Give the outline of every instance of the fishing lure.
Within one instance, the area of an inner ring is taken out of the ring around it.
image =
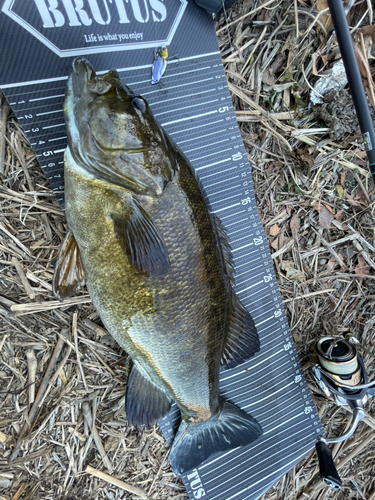
[[[155,84],[159,82],[163,75],[165,71],[167,66],[168,56],[168,51],[166,45],[155,50],[155,60],[153,64],[152,71],[152,77],[151,84]]]
[[[159,83],[162,77],[165,72],[167,66],[167,62],[173,60],[179,60],[178,56],[176,55],[168,57],[168,50],[166,46],[155,48],[155,58],[152,69],[152,77],[151,84]]]

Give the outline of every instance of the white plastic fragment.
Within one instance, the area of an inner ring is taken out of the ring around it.
[[[347,78],[342,59],[334,64],[331,71],[325,76],[320,78],[314,87],[314,90],[312,90],[310,96],[310,100],[315,104],[321,104],[325,101],[321,97],[331,91],[338,91],[343,89],[347,83]]]

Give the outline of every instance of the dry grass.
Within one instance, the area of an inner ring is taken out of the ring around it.
[[[51,291],[53,266],[60,244],[66,233],[66,223],[16,119],[7,113],[4,101],[0,109],[0,207],[0,491],[0,500],[78,498],[140,498],[134,494],[84,471],[88,464],[158,499],[187,500],[183,486],[169,468],[166,444],[157,428],[139,433],[128,428],[124,415],[124,384],[128,370],[128,358],[100,326],[100,321],[85,292],[63,305],[54,301]],[[302,364],[307,367],[314,343],[320,336],[352,333],[360,340],[370,380],[374,378],[375,234],[375,209],[371,194],[374,187],[356,125],[338,141],[309,106],[309,93],[319,73],[328,69],[339,56],[335,39],[326,33],[331,23],[325,12],[302,0],[292,2],[270,1],[238,3],[218,21],[217,32],[234,105],[252,169],[259,213],[267,234],[281,293]],[[333,448],[345,486],[341,492],[333,493],[323,487],[317,478],[316,456],[312,454],[297,466],[265,495],[263,499],[375,498],[374,427],[374,404],[370,401],[366,407],[367,415],[352,439]],[[322,420],[329,434],[343,432],[350,418],[350,413],[322,397],[305,372]],[[350,26],[369,25],[370,2],[359,2],[349,13]],[[14,459],[12,465],[7,464],[11,454]]]

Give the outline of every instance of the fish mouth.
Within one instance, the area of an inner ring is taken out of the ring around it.
[[[80,78],[85,78],[87,82],[88,81],[92,81],[96,78],[96,74],[92,66],[86,59],[79,57],[77,57],[73,62],[72,67],[76,77],[82,79]]]
[[[120,81],[119,73],[113,69],[107,72],[102,72],[103,76],[97,74],[90,63],[85,59],[81,57],[77,57],[72,64],[71,78],[75,97],[79,97],[86,91],[92,94],[103,95],[115,89]],[[131,100],[135,95],[129,87],[121,83],[123,89]]]
[[[96,80],[96,74],[93,68],[90,63],[86,60],[82,58],[76,58],[72,64],[72,70],[68,82],[68,87],[70,86],[71,91],[75,98],[79,98],[83,96],[87,91],[90,87],[95,86]]]

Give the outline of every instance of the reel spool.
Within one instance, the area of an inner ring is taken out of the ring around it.
[[[318,362],[321,367],[329,373],[337,386],[347,388],[347,386],[353,387],[353,389],[361,383],[363,378],[362,373],[362,367],[359,362],[357,347],[343,338],[335,339],[331,337],[323,337],[316,343],[315,350],[318,358]]]
[[[327,438],[320,435],[316,444],[321,478],[327,485],[337,490],[341,488],[342,483],[334,464],[331,452],[327,443],[337,443],[348,439],[354,432],[359,422],[365,415],[363,406],[371,396],[375,394],[374,382],[369,383],[363,360],[354,343],[358,343],[355,337],[343,338],[323,337],[316,343],[315,350],[317,358],[317,363],[312,362],[310,366],[314,379],[327,397],[334,396],[336,403],[341,406],[348,405],[353,409],[353,417],[349,430],[343,435],[336,438]]]

